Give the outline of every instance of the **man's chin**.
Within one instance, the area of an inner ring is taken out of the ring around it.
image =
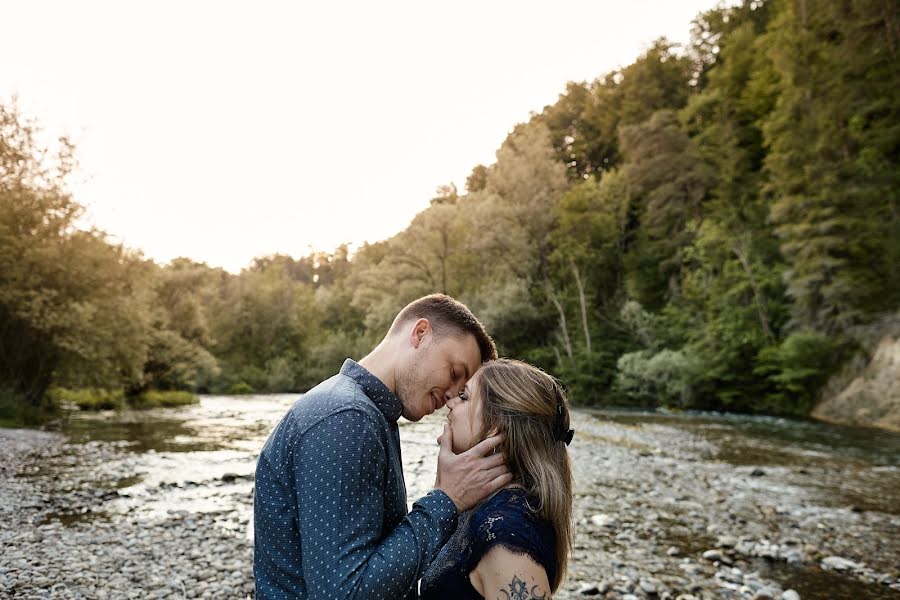
[[[422,414],[412,414],[404,409],[400,414],[407,420],[413,422],[417,422],[428,415]]]

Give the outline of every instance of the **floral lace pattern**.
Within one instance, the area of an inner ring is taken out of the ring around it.
[[[482,598],[472,586],[469,580],[469,574],[492,547],[499,545],[517,554],[525,554],[546,569],[549,580],[553,580],[556,572],[555,557],[555,534],[551,525],[539,517],[532,508],[524,491],[519,488],[507,488],[499,492],[474,509],[462,514],[456,531],[427,570],[421,582],[421,596],[422,600],[465,599],[478,600]]]

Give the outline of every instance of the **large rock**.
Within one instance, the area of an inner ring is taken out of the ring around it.
[[[826,421],[851,425],[877,427],[896,431],[900,431],[900,335],[886,335],[881,339],[871,360],[854,379],[837,394],[825,398],[812,412],[813,417]]]
[[[822,560],[821,566],[826,569],[841,571],[850,570],[855,570],[860,568],[864,565],[857,563],[845,558],[836,556],[829,556]]]

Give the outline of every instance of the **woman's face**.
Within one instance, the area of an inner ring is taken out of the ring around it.
[[[475,394],[477,379],[480,373],[476,373],[468,382],[458,396],[447,401],[448,414],[447,418],[452,435],[452,449],[454,453],[459,454],[468,450],[482,440],[477,438],[482,429],[481,408],[481,401]]]

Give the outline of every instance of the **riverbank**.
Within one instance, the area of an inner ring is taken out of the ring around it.
[[[860,364],[860,358],[845,367],[825,389],[825,397],[812,412],[812,417],[828,422],[873,427],[900,432],[900,333],[884,335],[875,347],[871,358],[866,364]],[[894,324],[895,330],[900,330],[900,324]]]
[[[791,598],[791,587],[803,598],[900,598],[897,566],[900,562],[899,467],[828,448],[827,440],[810,445],[756,436],[746,425],[780,426],[778,421],[712,419],[699,428],[681,419],[578,411],[574,416],[575,440],[570,448],[576,477],[576,539],[568,576],[556,598],[767,598]],[[60,432],[0,429],[0,596],[56,598],[252,598],[252,476],[256,452],[292,398],[270,400],[203,398],[200,406],[127,415],[90,416]],[[410,500],[427,491],[433,480],[442,415],[401,425]]]

